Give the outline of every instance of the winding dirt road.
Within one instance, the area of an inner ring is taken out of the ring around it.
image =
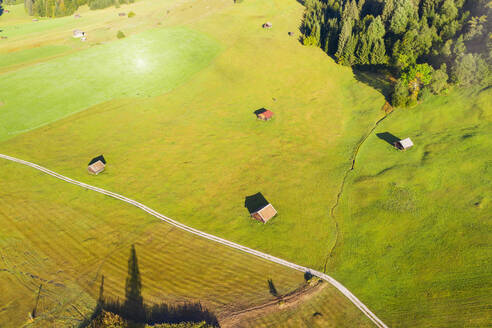
[[[354,295],[345,287],[333,278],[321,272],[305,267],[287,261],[273,256],[241,245],[221,238],[201,231],[185,225],[179,222],[167,217],[160,213],[136,201],[113,192],[77,181],[64,176],[36,164],[3,154],[0,154],[0,158],[4,159],[34,168],[56,178],[75,185],[115,198],[139,208],[151,215],[178,228],[204,238],[221,244],[278,264],[303,272],[309,272],[313,275],[325,280],[336,288],[343,294],[372,321],[378,328],[389,328],[372,312]]]

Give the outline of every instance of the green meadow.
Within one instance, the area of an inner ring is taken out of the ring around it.
[[[2,327],[49,327],[53,326],[70,327],[78,326],[84,319],[91,316],[97,301],[103,277],[104,296],[124,299],[128,260],[131,246],[135,246],[142,283],[142,296],[147,303],[199,301],[220,318],[228,313],[270,300],[267,279],[274,279],[279,293],[286,293],[304,284],[303,274],[256,258],[196,237],[161,222],[134,207],[42,174],[32,169],[3,161],[0,164],[0,177],[2,184],[0,195],[0,247],[1,262],[0,273],[1,295],[0,323]],[[363,316],[353,305],[343,298],[340,306],[341,312],[345,310],[355,318]],[[37,312],[34,320],[29,320],[29,313]]]
[[[169,28],[150,31],[108,44],[98,46],[53,60],[1,75],[0,83],[9,87],[0,90],[0,98],[3,104],[0,114],[1,127],[0,132],[0,139],[5,139],[19,133],[45,124],[84,109],[92,105],[110,100],[116,97],[135,96],[147,97],[171,90],[208,64],[219,50],[219,45],[210,38],[185,28]],[[33,52],[29,56],[36,56],[39,52]]]
[[[359,296],[373,304],[376,312],[386,312],[388,316],[387,325],[397,326],[410,322],[419,327],[485,327],[490,323],[491,315],[487,308],[491,301],[490,274],[492,270],[491,229],[491,159],[489,151],[492,145],[492,114],[491,105],[492,93],[490,89],[480,92],[454,92],[447,96],[436,97],[415,108],[395,111],[381,123],[360,150],[354,171],[349,174],[338,213],[341,230],[341,238],[330,265],[336,272],[335,276],[350,288],[358,290]],[[382,138],[386,132],[400,138],[411,137],[416,146],[405,152],[397,151]]]
[[[24,63],[33,60],[34,58],[54,56],[64,52],[69,49],[69,47],[63,46],[46,46],[42,47],[34,48],[29,49],[21,50],[13,55],[10,53],[6,53],[0,54],[0,68],[7,67]]]
[[[236,5],[231,0],[165,1],[142,0],[131,5],[94,11],[80,7],[81,18],[68,17],[33,21],[13,5],[15,15],[0,18],[7,40],[0,40],[0,84],[9,86],[0,88],[0,152],[28,160],[75,179],[125,195],[187,225],[320,271],[333,275],[391,327],[485,327],[490,320],[487,310],[491,294],[486,282],[490,280],[490,183],[491,91],[452,91],[446,96],[433,97],[412,109],[396,109],[376,126],[383,116],[384,95],[359,80],[351,69],[338,65],[319,49],[301,46],[297,36],[304,8],[297,0],[248,0]],[[0,325],[43,326],[46,322],[75,323],[94,308],[102,274],[108,296],[123,296],[129,247],[134,243],[141,264],[144,299],[155,303],[200,300],[221,318],[271,300],[266,279],[273,279],[282,295],[304,285],[302,275],[183,233],[122,203],[73,186],[2,160],[0,164],[0,229],[3,263],[0,267],[0,285],[10,286],[0,301],[7,304],[0,309]],[[241,323],[245,327],[347,327],[371,325],[351,303],[329,287],[299,304]],[[244,197],[260,192],[277,210],[279,214],[265,225],[250,219]],[[89,177],[85,164],[100,153],[109,161],[105,173]],[[46,287],[41,310],[43,320],[27,321],[40,284]],[[399,138],[411,137],[416,146],[405,152],[396,151],[388,142],[389,134]],[[265,106],[276,114],[270,122],[257,121],[253,112]],[[88,32],[88,42],[73,39],[70,34],[75,27]],[[135,11],[135,18],[118,17],[117,12]],[[260,28],[266,20],[274,23],[270,31]],[[116,39],[118,29],[128,37]],[[358,148],[354,170],[349,170]]]

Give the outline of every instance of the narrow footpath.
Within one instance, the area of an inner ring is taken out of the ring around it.
[[[327,272],[327,265],[329,260],[333,255],[333,253],[339,242],[339,234],[340,236],[339,226],[338,222],[335,216],[335,211],[338,206],[344,190],[346,180],[350,172],[354,170],[358,153],[364,143],[367,139],[374,131],[382,121],[388,117],[392,112],[386,114],[380,119],[375,123],[371,129],[357,145],[353,153],[351,160],[352,163],[349,169],[348,168],[343,177],[334,205],[330,208],[330,218],[334,221],[335,225],[335,241],[329,251],[326,258],[324,263],[323,272]]]

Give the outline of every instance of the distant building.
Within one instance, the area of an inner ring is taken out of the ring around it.
[[[98,174],[105,170],[106,161],[102,154],[99,156],[94,158],[89,162],[88,167],[88,172],[91,174],[97,175]]]
[[[261,222],[265,223],[275,216],[278,213],[270,203],[262,208],[252,213],[251,212],[251,217]]]
[[[262,27],[268,29],[272,28],[273,24],[271,22],[267,22],[263,24]]]
[[[76,38],[80,38],[85,36],[85,32],[77,29],[78,30],[74,30],[73,33],[73,37]]]
[[[272,111],[264,109],[266,110],[262,111],[261,111],[256,114],[258,119],[260,119],[266,121],[271,120],[269,119],[273,118],[274,114]]]
[[[394,142],[395,147],[401,150],[405,150],[410,148],[414,145],[410,138],[407,138],[402,140]]]

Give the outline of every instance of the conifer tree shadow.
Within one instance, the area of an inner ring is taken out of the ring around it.
[[[125,300],[122,301],[118,298],[104,297],[104,276],[102,276],[98,302],[95,310],[90,319],[83,322],[79,327],[87,327],[93,319],[99,315],[104,310],[119,315],[124,319],[132,322],[131,328],[143,328],[146,324],[151,325],[165,323],[173,324],[184,322],[203,322],[216,327],[220,327],[216,316],[205,308],[198,302],[187,302],[180,304],[171,304],[163,303],[151,305],[145,304],[142,294],[142,284],[135,247],[132,245],[130,256],[128,262],[128,275],[126,279],[125,290]]]
[[[128,275],[126,280],[125,291],[125,301],[123,304],[123,310],[126,315],[126,318],[136,322],[145,322],[145,308],[141,291],[142,287],[141,279],[138,265],[138,261],[134,245],[132,245],[131,252],[128,262]]]
[[[352,67],[353,74],[358,81],[370,86],[380,92],[384,96],[386,101],[390,102],[391,94],[393,90],[392,84],[385,74],[386,67],[382,65],[358,65]]]
[[[279,297],[279,294],[274,284],[272,279],[268,279],[268,281],[269,291],[271,295],[277,298]]]

